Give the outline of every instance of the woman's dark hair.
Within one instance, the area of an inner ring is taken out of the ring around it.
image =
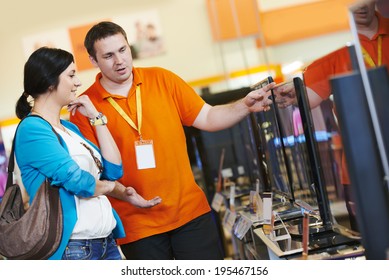
[[[16,114],[19,119],[26,117],[30,112],[32,108],[31,103],[26,99],[30,96],[35,99],[40,95],[45,93],[50,89],[48,88],[56,89],[59,83],[59,77],[63,71],[65,71],[70,64],[74,61],[73,55],[65,50],[54,48],[42,47],[33,52],[25,64],[24,69],[24,91],[23,93],[17,102],[16,107]]]
[[[126,40],[128,42],[126,33],[122,27],[112,22],[107,21],[103,21],[93,26],[88,32],[86,36],[84,41],[84,45],[89,55],[93,57],[96,61],[96,53],[94,47],[95,42],[104,38],[118,34],[122,34]]]

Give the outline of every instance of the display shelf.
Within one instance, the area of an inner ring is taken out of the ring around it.
[[[294,230],[302,228],[300,219],[296,219],[291,223],[286,223],[286,225],[279,225],[274,227],[274,232],[279,232],[274,235],[266,235],[261,227],[253,230],[254,233],[262,243],[266,245],[268,252],[268,259],[349,259],[364,258],[364,249],[360,242],[358,235],[352,235],[352,233],[346,229],[340,230],[344,227],[334,227],[334,230],[326,230],[319,226],[315,227],[315,223],[311,224],[309,234],[308,257],[302,257],[303,247],[301,234],[292,233]],[[286,237],[290,231],[290,238]]]
[[[267,235],[264,233],[263,228],[258,228],[253,231],[267,247],[268,251],[269,259],[281,259],[285,258],[289,255],[291,255],[302,252],[302,249],[301,242],[291,241],[289,248],[286,250],[282,250],[278,242],[273,240]]]

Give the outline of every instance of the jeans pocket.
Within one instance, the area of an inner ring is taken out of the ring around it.
[[[86,260],[90,259],[92,255],[92,251],[91,244],[85,244],[85,242],[70,241],[64,252],[62,259],[65,260]]]
[[[109,238],[108,240],[108,244],[115,247],[117,246],[116,240],[113,238]]]

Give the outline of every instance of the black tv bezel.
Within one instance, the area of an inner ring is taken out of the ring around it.
[[[315,136],[314,122],[312,118],[311,111],[304,82],[300,77],[295,77],[293,80],[295,90],[299,109],[302,121],[305,139],[311,170],[313,185],[317,197],[317,201],[321,220],[324,228],[332,229],[333,221],[326,187],[326,183],[320,158],[318,146]]]
[[[274,102],[270,105],[270,110],[266,112],[253,113],[251,117],[252,125],[255,129],[257,148],[259,154],[258,157],[264,161],[262,164],[268,182],[266,190],[268,192],[273,192],[274,194],[286,199],[293,203],[295,200],[293,187],[291,181],[292,178],[289,160],[285,153],[285,147],[281,136],[282,136],[278,122],[278,112],[274,101],[275,98],[272,90],[270,99]],[[263,127],[261,127],[265,121],[269,121],[269,116],[272,116],[273,130],[278,136],[273,138],[274,141],[277,137],[279,139],[280,149],[276,149],[276,152],[281,152],[282,163],[279,158],[277,158],[268,156],[267,152],[269,148],[267,141],[263,132]],[[268,170],[272,164],[279,165],[284,165],[287,173],[287,180],[284,184],[284,187],[288,189],[288,192],[284,191],[277,187],[275,176],[282,177],[282,174],[273,174],[272,170]],[[269,76],[251,87],[255,89],[261,88],[273,82],[273,77]]]
[[[330,80],[334,93],[334,100],[336,105],[343,143],[356,207],[356,213],[358,224],[358,228],[361,233],[366,258],[371,260],[386,259],[389,246],[389,198],[388,183],[385,177],[381,153],[378,148],[377,141],[370,109],[368,103],[361,73],[357,71],[348,74],[335,76]],[[367,72],[378,118],[387,154],[389,139],[389,128],[386,124],[389,114],[385,105],[389,100],[388,94],[389,86],[389,74],[384,66],[367,70]]]

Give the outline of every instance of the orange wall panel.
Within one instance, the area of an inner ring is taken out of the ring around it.
[[[264,36],[266,45],[273,45],[324,34],[349,29],[347,7],[356,0],[325,0],[277,9],[263,12],[259,11],[256,0],[207,0],[207,6],[213,38],[218,41],[238,38],[242,36],[254,35],[258,35],[260,26]],[[260,46],[259,39],[256,44]]]
[[[349,29],[348,13],[347,4],[355,1],[349,0],[328,0],[296,6],[293,6],[281,9],[260,13],[261,27],[264,34],[265,41],[267,45],[273,45],[324,34]]]
[[[98,22],[94,22],[92,23],[80,26],[69,28],[69,30],[68,30],[71,43],[76,66],[78,71],[92,69],[94,68],[94,66],[90,61],[89,56],[84,46],[84,40],[87,33],[92,26]]]
[[[94,67],[90,61],[88,55],[86,51],[83,43],[84,43],[85,36],[90,28],[95,24],[87,24],[87,25],[70,28],[69,29],[69,34],[71,41],[74,57],[76,66],[78,71],[90,69]]]
[[[234,0],[235,4],[237,17],[239,22],[238,24],[240,28],[241,34],[239,34],[243,36],[252,35],[258,34],[259,30],[259,23],[258,8],[256,0]]]
[[[211,26],[212,33],[215,40],[224,40],[233,39],[239,37],[257,34],[259,29],[258,22],[258,8],[256,4],[256,0],[207,0],[207,8]]]

